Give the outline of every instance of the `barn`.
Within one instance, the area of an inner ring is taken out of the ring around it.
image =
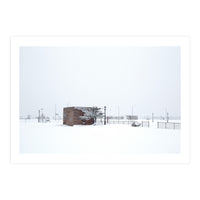
[[[94,113],[94,108],[92,107],[67,107],[63,108],[63,124],[66,125],[72,126],[75,125],[90,125],[94,124],[95,119],[94,118],[93,111]]]

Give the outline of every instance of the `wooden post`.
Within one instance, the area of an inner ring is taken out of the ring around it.
[[[40,110],[38,110],[38,122],[40,122]]]
[[[169,120],[169,113],[167,111],[167,124]]]
[[[104,125],[106,125],[106,106],[104,106]]]

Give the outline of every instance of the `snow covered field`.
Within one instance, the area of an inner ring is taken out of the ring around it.
[[[73,127],[62,125],[62,122],[58,123],[54,122],[46,123],[28,122],[22,121],[20,123],[20,153],[54,153],[77,154],[81,153],[88,154],[123,154],[146,153],[180,153],[180,130],[159,129],[155,128],[132,127],[131,125],[123,124],[102,125],[80,126],[73,126]]]

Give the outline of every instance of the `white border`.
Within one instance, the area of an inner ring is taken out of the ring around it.
[[[159,36],[143,37],[121,36],[71,36],[67,37],[11,37],[11,163],[189,163],[190,161],[190,38],[186,36],[176,37],[163,37]],[[181,154],[141,154],[121,155],[123,154],[115,155],[101,155],[77,154],[79,155],[71,154],[20,154],[19,151],[19,52],[20,46],[180,46],[181,50]]]

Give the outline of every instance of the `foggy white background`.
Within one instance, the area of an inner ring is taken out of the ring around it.
[[[180,47],[20,47],[20,116],[26,116],[29,114],[33,116],[37,115],[39,109],[43,108],[45,114],[51,117],[55,113],[55,104],[57,111],[61,116],[63,107],[70,106],[97,106],[101,107],[106,106],[108,115],[121,115],[130,114],[151,115],[152,111],[156,115],[165,115],[166,110],[172,116],[180,116]]]
[[[33,2],[20,0],[19,1],[10,0],[6,1],[1,1],[0,12],[1,27],[0,38],[1,43],[0,48],[1,55],[0,64],[1,112],[0,119],[1,123],[0,146],[0,164],[1,168],[0,175],[0,185],[1,187],[0,198],[8,200],[15,199],[26,200],[28,197],[30,200],[41,199],[59,199],[63,200],[70,199],[86,199],[90,200],[97,199],[136,199],[140,200],[153,199],[155,200],[200,199],[199,187],[200,183],[200,161],[199,157],[200,147],[199,143],[200,139],[199,128],[199,107],[200,97],[199,92],[200,78],[199,80],[200,68],[199,50],[200,42],[200,30],[198,25],[200,16],[198,1],[188,1],[170,0],[165,2],[156,0],[151,1],[145,0],[137,1],[131,1],[127,0],[121,1],[104,0],[99,3],[95,1],[82,1],[78,0],[72,1],[60,1],[54,2],[37,0]],[[192,149],[191,158],[191,163],[186,165],[174,164],[167,164],[105,165],[101,164],[91,165],[61,165],[22,164],[14,165],[10,164],[10,62],[10,36],[13,35],[44,35],[140,35],[189,35],[191,38],[191,82],[192,86],[191,91],[191,106],[192,132],[191,143]]]

